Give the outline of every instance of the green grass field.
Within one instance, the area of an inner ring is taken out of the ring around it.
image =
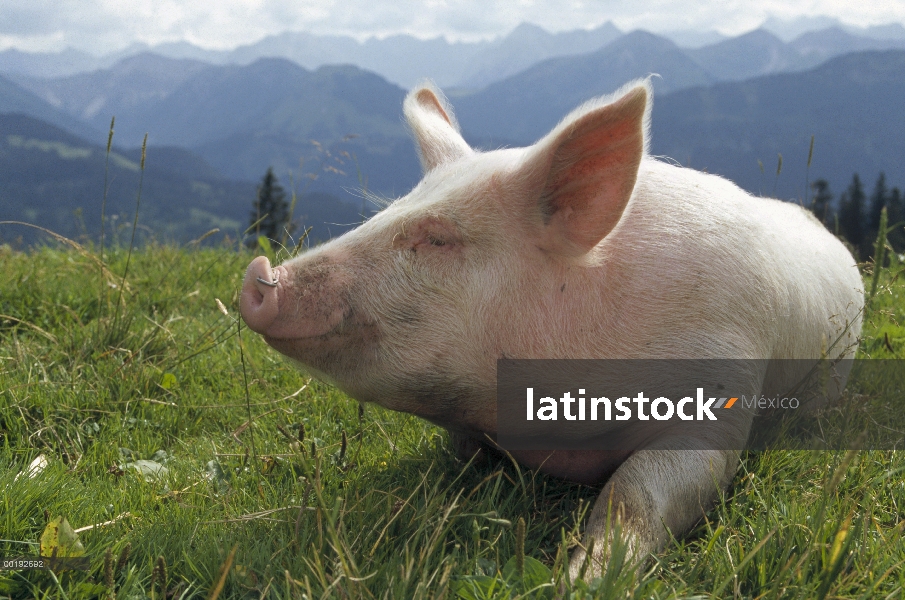
[[[96,253],[54,244],[25,253],[0,249],[0,557],[36,556],[48,520],[64,516],[90,559],[90,571],[0,571],[0,598],[477,598],[552,597],[555,590],[572,597],[703,598],[900,598],[905,585],[905,453],[887,451],[813,452],[772,451],[746,454],[731,488],[691,534],[673,543],[640,573],[612,566],[603,580],[569,587],[564,567],[596,490],[547,478],[506,462],[479,466],[461,464],[446,447],[445,433],[418,419],[359,404],[329,386],[307,378],[237,322],[237,291],[251,254],[231,248],[207,249],[149,246],[133,254],[124,286],[125,249],[108,250],[103,264]],[[879,290],[866,320],[862,356],[893,359],[905,354],[905,287],[895,266],[880,273]],[[28,474],[28,465],[42,455],[47,467]]]

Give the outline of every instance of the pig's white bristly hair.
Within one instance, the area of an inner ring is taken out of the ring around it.
[[[459,126],[449,102],[439,89],[427,80],[410,92],[406,97],[403,104],[403,110],[408,126],[412,130],[423,171],[427,173],[441,164],[451,162],[475,152],[461,136]],[[451,128],[455,135],[449,135]]]
[[[628,82],[610,94],[596,97],[581,104],[563,117],[553,129],[538,140],[536,144],[546,139],[552,139],[558,136],[575,123],[584,115],[615,102],[625,96],[632,90],[642,86],[646,92],[647,101],[642,123],[644,142],[643,152],[646,157],[649,153],[651,115],[653,100],[653,87],[651,81],[651,76]]]
[[[420,81],[407,95],[403,105],[404,112],[407,116],[406,105],[410,106],[414,101],[414,97],[419,90],[427,89],[431,91],[439,102],[441,107],[447,115],[449,123],[455,131],[461,134],[461,129],[455,116],[453,108],[443,91],[430,79],[427,78]]]

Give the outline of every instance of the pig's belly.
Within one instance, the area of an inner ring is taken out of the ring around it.
[[[521,464],[551,476],[583,484],[594,484],[603,483],[630,455],[631,451],[558,450],[554,451],[544,450],[533,451],[527,450],[511,452],[513,457]]]

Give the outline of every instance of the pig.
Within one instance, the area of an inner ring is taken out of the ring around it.
[[[447,429],[454,448],[466,458],[493,444],[497,434],[496,371],[499,358],[726,358],[737,359],[820,358],[831,348],[838,357],[853,357],[860,335],[864,288],[854,257],[809,213],[795,204],[753,197],[727,180],[651,157],[648,150],[652,89],[649,80],[640,80],[577,108],[531,147],[476,151],[463,138],[449,103],[430,83],[410,92],[402,105],[423,166],[423,179],[408,193],[352,231],[272,268],[266,257],[256,257],[248,267],[240,296],[240,311],[245,323],[271,346],[357,400],[416,415]],[[624,452],[515,450],[510,454],[521,464],[559,478],[592,485],[604,484],[570,564],[570,576],[601,574],[617,535],[636,562],[663,548],[671,536],[688,532],[733,479],[739,452],[655,438]],[[716,435],[745,439],[754,421],[753,410],[738,410]],[[753,381],[763,391],[768,381]]]

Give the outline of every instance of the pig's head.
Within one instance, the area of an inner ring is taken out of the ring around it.
[[[501,357],[558,358],[574,356],[569,340],[584,324],[585,306],[600,300],[563,293],[567,285],[581,285],[581,274],[606,260],[605,238],[616,227],[632,195],[648,134],[650,83],[636,81],[610,98],[591,102],[573,112],[532,147],[476,152],[462,139],[449,105],[429,86],[410,92],[403,107],[419,151],[425,177],[416,187],[355,230],[273,268],[262,256],[249,265],[241,294],[241,315],[251,329],[263,335],[268,344],[357,399],[422,416],[455,430],[493,433],[496,429],[496,360]]]

